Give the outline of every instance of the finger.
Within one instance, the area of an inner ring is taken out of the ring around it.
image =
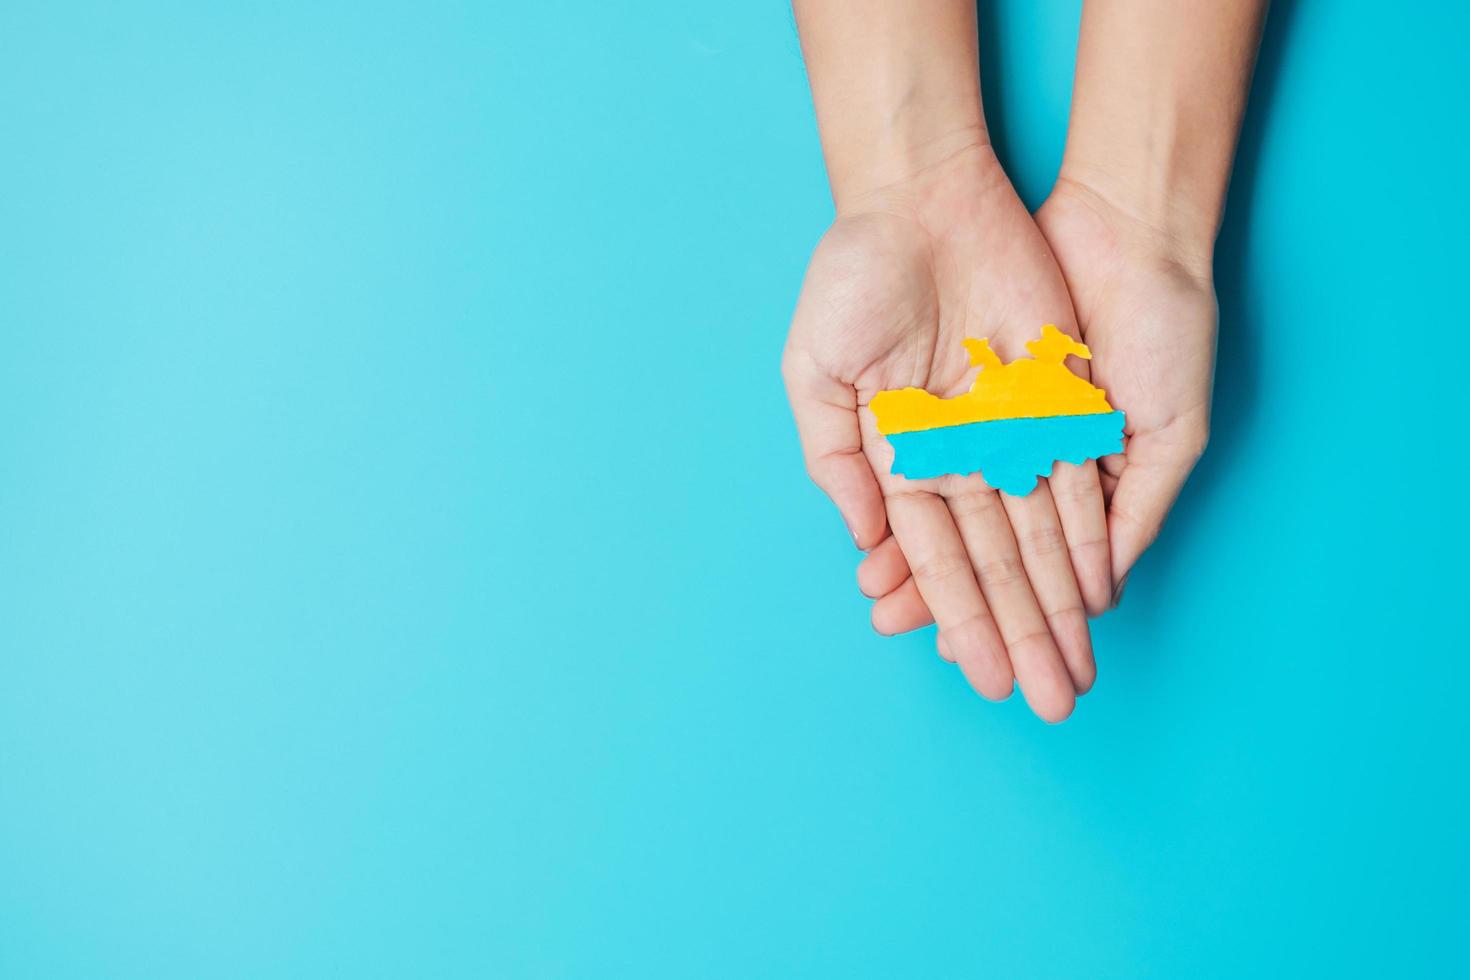
[[[955,658],[948,646],[942,633],[936,633],[936,648],[941,658],[951,663],[956,663]]]
[[[890,636],[908,632],[930,625],[934,621],[927,605],[920,594],[913,578],[908,578],[898,587],[877,600],[873,606],[871,616],[873,628],[881,635]]]
[[[1076,695],[1086,694],[1095,681],[1096,669],[1083,601],[1074,573],[1062,524],[1046,481],[1042,481],[1029,495],[1022,497],[1001,494],[1000,498],[1009,520],[1031,590],[1067,669]]]
[[[967,493],[948,499],[948,505],[974,567],[980,587],[1000,629],[1014,674],[1034,712],[1047,721],[1058,722],[1068,717],[1075,703],[1075,688],[1029,582],[1005,511],[996,492],[986,490]],[[935,612],[940,629],[947,632],[944,619]],[[947,637],[953,648],[954,636]]]
[[[809,476],[837,506],[857,547],[866,551],[881,542],[886,526],[883,499],[874,474],[862,450],[855,389],[827,375],[803,351],[788,349],[783,362],[783,373]]]
[[[1065,538],[1075,578],[1087,615],[1101,615],[1110,605],[1113,585],[1107,534],[1107,518],[1097,464],[1090,460],[1080,466],[1058,461],[1048,482]]]
[[[892,495],[887,501],[890,522],[911,567],[917,590],[936,620],[967,679],[980,694],[992,700],[1004,700],[1013,690],[1013,676],[1003,641],[973,573],[971,562],[944,501],[933,494],[915,492]]]
[[[910,569],[896,538],[891,535],[882,540],[860,563],[857,569],[857,579],[860,590],[865,596],[876,599],[886,596],[910,579]]]
[[[1124,465],[1108,507],[1108,528],[1115,596],[1120,593],[1126,576],[1141,555],[1156,539],[1165,519],[1199,457],[1204,438],[1182,444],[1159,441],[1156,434],[1137,436],[1130,440]]]

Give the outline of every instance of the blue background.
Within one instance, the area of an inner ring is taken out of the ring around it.
[[[841,522],[803,476],[776,366],[806,256],[831,215],[798,48],[784,4],[427,3],[71,4],[9,1],[0,18],[0,977],[1170,977],[1434,975],[1461,961],[1467,864],[1464,395],[1466,13],[1354,2],[1279,4],[1270,25],[1217,264],[1223,316],[1215,440],[1166,532],[1096,632],[1101,682],[1060,728],[976,698],[923,634],[887,641],[870,633]],[[1011,1],[981,12],[991,125],[1025,198],[1039,204],[1061,158],[1078,6]],[[659,417],[639,388],[660,383],[682,410]]]

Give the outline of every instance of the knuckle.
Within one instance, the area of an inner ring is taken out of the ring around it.
[[[962,556],[943,554],[931,556],[913,565],[911,571],[916,581],[928,584],[936,584],[949,581],[961,575],[969,573],[969,563]]]
[[[1160,432],[1160,445],[1166,447],[1170,455],[1177,460],[1188,459],[1191,463],[1198,460],[1204,451],[1209,439],[1210,428],[1208,419],[1199,414],[1193,414],[1188,417],[1178,419],[1163,428]]]
[[[1043,627],[1030,629],[1018,634],[1006,637],[1007,647],[1013,650],[1024,646],[1031,646],[1040,645],[1044,647],[1054,643],[1052,636],[1048,629]]]
[[[992,621],[992,617],[986,609],[980,609],[970,614],[949,628],[945,632],[966,636],[986,630]]]
[[[1003,658],[1004,645],[997,624],[988,609],[981,606],[958,620],[944,625],[945,648],[941,653],[952,663],[992,664],[998,656]]]
[[[977,568],[981,583],[986,586],[993,588],[1005,587],[1023,580],[1025,573],[1021,562],[1017,557],[1005,557],[987,560],[978,564]]]
[[[1095,476],[1091,479],[1070,479],[1062,481],[1053,481],[1050,486],[1052,494],[1060,503],[1069,504],[1082,504],[1089,503],[1094,500],[1101,500],[1099,483]]]
[[[1066,550],[1066,541],[1061,528],[1054,526],[1044,526],[1030,530],[1020,536],[1020,544],[1024,554],[1039,557],[1048,556]]]
[[[1080,597],[1073,599],[1066,599],[1056,604],[1043,604],[1043,612],[1050,629],[1053,625],[1057,625],[1059,629],[1065,627],[1065,618],[1080,615],[1085,618],[1086,611]],[[1053,623],[1058,620],[1062,620],[1060,624]]]
[[[1152,534],[1157,532],[1154,521],[1146,519],[1129,505],[1119,500],[1116,496],[1110,510],[1113,520],[1150,533],[1150,540]]]
[[[850,466],[850,460],[861,459],[862,451],[857,447],[845,447],[826,452],[819,455],[810,455],[804,461],[807,475],[812,481],[825,490],[829,491],[843,483],[851,483],[851,470],[843,468]]]
[[[995,504],[997,499],[994,492],[968,492],[949,498],[948,505],[957,519],[972,518],[988,512]]]
[[[1074,555],[1084,555],[1100,549],[1106,549],[1108,545],[1108,540],[1105,534],[1075,540],[1067,539],[1067,550]]]

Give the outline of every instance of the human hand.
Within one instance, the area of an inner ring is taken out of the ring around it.
[[[1124,453],[1100,459],[1103,490],[1108,502],[1108,532],[1116,603],[1134,563],[1155,538],[1207,443],[1218,315],[1208,250],[1189,246],[1120,208],[1084,183],[1062,179],[1035,218],[1063,270],[1086,344],[1091,348],[1093,379],[1126,416]]]
[[[942,631],[941,651],[958,663],[977,692],[994,700],[1008,696],[1017,680],[1036,714],[1052,722],[1064,719],[1096,675],[1085,613],[1106,607],[1111,588],[1103,497],[1096,464],[1060,465],[1025,498],[996,493],[977,475],[911,481],[889,474],[893,450],[878,432],[867,402],[880,390],[916,385],[946,398],[966,390],[972,374],[962,339],[986,336],[1004,360],[1019,356],[1044,322],[1078,335],[1066,284],[1034,220],[1016,196],[988,144],[967,146],[905,180],[848,200],[812,257],[782,364],[810,475],[837,505],[860,548],[874,550],[864,567],[896,579],[873,607],[874,626],[885,633],[923,626],[931,609]]]
[[[1133,564],[1154,539],[1204,447],[1208,433],[1217,315],[1212,273],[1214,243],[1220,227],[1239,128],[1244,111],[1268,0],[1238,0],[1219,4],[1085,4],[1080,29],[1067,143],[1057,184],[1036,218],[1065,274],[1098,384],[1127,416],[1124,453],[1101,461],[1108,498],[1112,572],[1118,595]]]
[[[1207,441],[1216,334],[1217,310],[1207,251],[1188,246],[1109,202],[1102,194],[1075,180],[1063,179],[1035,217],[1065,276],[1084,338],[1093,355],[1090,365],[1094,382],[1107,392],[1111,403],[1126,414],[1125,452],[1100,459],[1103,492],[1108,502],[1108,536],[1115,603],[1133,565],[1156,536]],[[904,556],[891,539],[872,552],[859,568],[859,582],[864,592],[884,604],[909,574]],[[923,626],[931,617],[914,608],[910,622]]]

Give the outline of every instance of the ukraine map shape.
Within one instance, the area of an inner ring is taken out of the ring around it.
[[[1004,364],[985,338],[964,340],[972,365],[981,368],[969,392],[947,400],[913,387],[879,392],[870,402],[880,430],[896,451],[891,472],[913,480],[978,472],[994,488],[1015,496],[1028,495],[1059,460],[1080,464],[1087,460],[1121,451],[1125,414],[1112,408],[1104,392],[1068,369],[1063,362],[1069,354],[1090,360],[1089,348],[1047,323],[1038,339],[1025,344],[1032,356]]]

